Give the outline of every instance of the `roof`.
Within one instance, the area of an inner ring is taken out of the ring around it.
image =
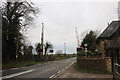
[[[120,37],[120,25],[119,23],[118,34]]]
[[[97,38],[108,38],[112,36],[112,35],[118,31],[119,28],[120,30],[120,21],[112,21],[108,26],[103,32],[104,33],[100,33],[102,34]]]

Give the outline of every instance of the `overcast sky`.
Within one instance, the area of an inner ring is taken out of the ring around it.
[[[35,0],[37,1],[32,1],[36,4],[34,5],[40,8],[40,12],[35,20],[34,25],[30,25],[30,26],[34,27],[29,29],[27,34],[29,41],[34,45],[35,43],[40,42],[41,33],[42,27],[42,22],[44,23],[45,31],[45,41],[43,42],[49,41],[52,43],[55,50],[55,51],[60,50],[64,50],[64,43],[66,43],[67,53],[74,53],[77,45],[76,35],[75,31],[75,27],[79,28],[78,29],[78,34],[80,38],[80,42],[82,38],[81,34],[86,31],[89,30],[101,30],[103,31],[111,21],[116,20],[118,19],[118,15],[117,11],[118,5],[117,0],[115,1],[117,2],[112,2],[115,0],[110,0],[110,2],[97,2],[94,0],[91,2],[86,1],[82,1],[82,0],[78,2],[72,1],[72,0],[68,2],[69,1],[64,2],[62,1],[58,2],[53,0],[54,1],[41,1]]]

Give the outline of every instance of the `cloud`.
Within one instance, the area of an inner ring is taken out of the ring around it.
[[[117,3],[115,2],[35,2],[35,4],[39,7],[41,7],[41,12],[39,15],[35,20],[35,27],[28,31],[29,40],[33,43],[35,44],[35,43],[40,41],[42,24],[41,24],[43,21],[45,28],[45,41],[49,41],[53,44],[55,49],[58,50],[63,50],[64,46],[64,42],[67,43],[67,52],[69,53],[73,53],[75,52],[75,48],[77,44],[76,39],[75,27],[78,27],[78,31],[79,35],[85,31],[89,29],[91,30],[100,29],[102,30],[106,28],[107,27],[107,23],[112,21],[113,20],[117,20],[117,18],[118,18],[116,9],[117,7]]]

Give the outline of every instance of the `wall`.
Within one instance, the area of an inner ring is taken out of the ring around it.
[[[79,67],[82,69],[90,70],[99,71],[106,71],[111,72],[112,71],[111,64],[111,59],[109,57],[107,58],[102,59],[104,58],[77,58],[77,62]]]
[[[108,42],[113,41],[111,40],[107,40],[103,39],[105,40],[101,39],[97,45],[98,52],[101,53],[101,57],[107,57],[105,53],[106,53],[105,47],[105,43]]]

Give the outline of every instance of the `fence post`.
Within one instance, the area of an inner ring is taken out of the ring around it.
[[[116,71],[115,66],[116,63],[113,63],[113,80],[115,80],[115,75]]]

